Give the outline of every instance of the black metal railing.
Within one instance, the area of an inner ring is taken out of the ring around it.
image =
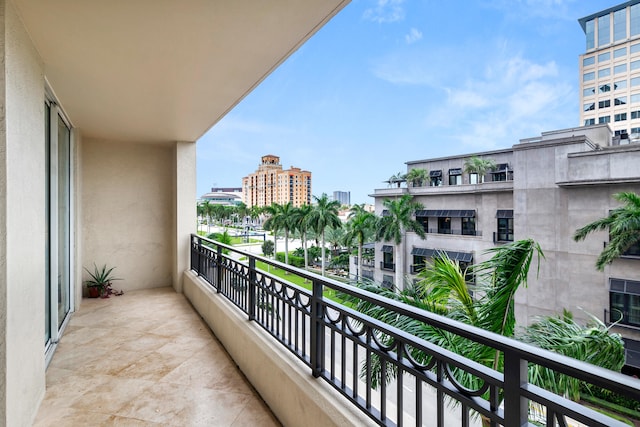
[[[467,230],[457,229],[435,228],[430,228],[425,230],[426,233],[433,234],[448,234],[462,236],[471,236],[482,237],[482,231],[478,230]]]
[[[380,269],[382,270],[391,271],[395,272],[395,263],[389,263],[382,261],[380,261]]]
[[[596,386],[640,400],[640,382],[636,379],[556,354],[370,293],[353,286],[348,285],[274,261],[250,254],[196,235],[191,235],[191,267],[220,294],[226,297],[282,345],[307,365],[314,376],[323,379],[380,425],[444,425],[446,420],[460,420],[460,425],[467,425],[479,413],[489,425],[517,426],[528,425],[567,426],[567,420],[572,419],[589,426],[626,426],[621,422],[529,383],[527,376],[527,364],[537,364]],[[329,289],[373,304],[387,311],[415,319],[444,331],[493,348],[504,355],[504,368],[502,373],[382,322],[323,296]],[[265,263],[268,269],[278,269],[303,277],[312,284],[310,291],[256,267],[256,260]],[[385,378],[389,372],[395,373],[389,382],[381,382],[378,388],[371,387],[375,360],[380,360],[378,373]],[[477,378],[480,386],[470,390],[458,381],[460,373]],[[418,351],[427,356],[427,362],[421,363],[414,358]]]

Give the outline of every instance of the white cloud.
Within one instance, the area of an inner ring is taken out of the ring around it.
[[[405,41],[409,44],[415,43],[415,42],[420,40],[423,36],[422,32],[415,28],[411,28],[410,32],[406,35],[405,36]]]
[[[458,85],[454,84],[461,76],[452,75],[447,86],[441,90],[442,96],[437,107],[430,107],[425,119],[426,126],[436,132],[447,130],[447,138],[467,146],[467,150],[480,151],[508,147],[517,143],[520,139],[539,135],[543,131],[565,128],[577,125],[577,114],[574,110],[575,91],[570,83],[569,75],[565,79],[561,75],[555,62],[535,63],[518,54],[513,54],[509,57],[485,58],[487,65],[475,64],[473,68],[481,71],[468,77]],[[468,62],[473,63],[471,57]],[[441,141],[445,144],[449,141]]]
[[[375,6],[365,10],[363,17],[368,20],[379,23],[389,23],[403,20],[405,16],[405,12],[402,5],[405,0],[377,0]]]

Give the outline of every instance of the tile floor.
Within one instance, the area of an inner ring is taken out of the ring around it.
[[[186,299],[168,287],[149,290],[129,292],[109,299],[84,299],[79,311],[74,314],[60,342],[46,375],[46,394],[36,420],[35,426],[259,426],[279,426],[278,422]]]

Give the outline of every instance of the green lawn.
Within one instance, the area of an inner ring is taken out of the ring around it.
[[[268,266],[267,264],[260,261],[256,261],[256,269],[264,271],[295,284],[308,290],[312,290],[312,283],[306,280],[302,277],[294,274],[288,273],[283,270]],[[335,302],[345,305],[350,305],[337,295],[333,289],[326,289],[323,294],[327,298]]]

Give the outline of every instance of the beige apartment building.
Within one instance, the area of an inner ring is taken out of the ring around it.
[[[196,231],[196,141],[349,2],[341,0],[326,0],[310,2],[270,2],[267,8],[262,1],[224,2],[181,1],[89,2],[84,1],[0,0],[1,29],[0,134],[0,425],[20,427],[32,425],[45,391],[45,371],[60,342],[64,343],[66,324],[82,302],[84,267],[106,264],[117,267],[118,287],[126,291],[169,286],[181,293],[189,267],[190,235]],[[120,339],[112,336],[114,348]]]
[[[578,20],[586,36],[586,52],[580,56],[580,102],[581,108],[580,119],[582,125],[588,125],[608,123],[618,137],[613,142],[622,144],[640,140],[640,0],[633,0],[595,13]]]
[[[612,145],[615,136],[607,124],[603,124],[542,133],[540,137],[524,139],[509,149],[407,162],[407,172],[414,168],[427,169],[430,179],[426,186],[376,189],[374,195],[377,215],[383,215],[383,200],[409,194],[425,207],[414,214],[426,232],[425,240],[411,232],[407,233],[397,253],[392,243],[380,241],[368,249],[373,256],[363,267],[362,276],[390,285],[402,286],[407,281],[416,280],[426,261],[442,250],[465,267],[487,260],[487,250],[515,240],[531,238],[539,243],[545,255],[540,264],[539,277],[535,264],[531,270],[528,287],[520,289],[516,296],[516,315],[519,323],[526,324],[539,315],[555,315],[568,308],[579,319],[588,320],[587,311],[607,323],[618,322],[614,330],[622,334],[627,345],[627,364],[640,369],[640,245],[635,246],[601,272],[595,269],[596,259],[610,238],[605,232],[595,233],[580,243],[571,238],[576,229],[608,214],[617,204],[611,195],[623,191],[640,192],[640,144]],[[473,155],[494,161],[498,166],[482,179],[464,170],[465,160]],[[403,272],[402,282],[397,276],[398,271]]]
[[[247,207],[256,206],[260,207],[269,206],[274,203],[283,204],[290,202],[296,207],[311,204],[312,188],[312,173],[293,166],[287,170],[283,170],[279,157],[274,155],[266,155],[261,157],[261,163],[256,171],[242,179],[242,187],[243,201]]]

